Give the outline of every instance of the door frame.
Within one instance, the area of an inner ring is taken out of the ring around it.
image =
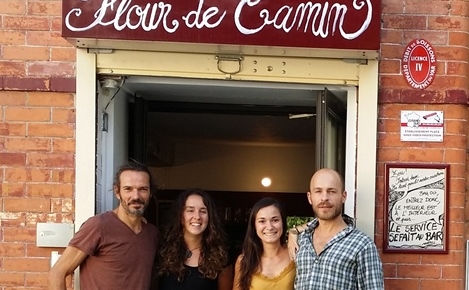
[[[89,189],[96,188],[96,95],[97,73],[114,73],[118,74],[141,73],[143,70],[132,70],[142,64],[148,68],[158,64],[152,71],[145,71],[149,75],[159,75],[179,77],[194,77],[194,73],[186,70],[192,69],[200,71],[202,76],[216,76],[220,79],[233,79],[293,82],[315,84],[353,85],[348,87],[347,122],[357,126],[347,126],[346,175],[345,187],[348,192],[348,200],[354,202],[346,204],[345,212],[356,218],[357,227],[373,238],[375,230],[375,208],[376,150],[369,150],[376,147],[377,142],[378,88],[378,60],[368,60],[366,65],[337,59],[297,58],[258,56],[245,56],[246,64],[246,74],[230,75],[219,74],[217,61],[204,54],[150,52],[152,57],[141,52],[129,51],[116,51],[110,54],[102,54],[91,52],[87,49],[77,48],[76,133],[75,227],[77,230],[85,220],[95,214],[95,192]],[[258,67],[259,63],[267,64],[272,63],[280,65],[291,64],[288,70],[271,76],[268,71],[257,74],[257,69],[251,69],[254,62]],[[317,70],[300,71],[292,69],[297,65],[322,68]],[[181,63],[181,58],[190,60],[191,66],[187,62]],[[163,64],[157,62],[163,60]]]

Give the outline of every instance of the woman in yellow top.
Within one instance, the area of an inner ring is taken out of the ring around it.
[[[246,236],[243,244],[242,253],[238,258],[236,262],[233,290],[294,290],[295,271],[296,271],[294,262],[289,258],[288,249],[286,245],[286,217],[281,206],[277,200],[273,198],[264,198],[255,203],[250,213]]]

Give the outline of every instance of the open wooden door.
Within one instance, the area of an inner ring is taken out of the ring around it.
[[[346,113],[346,104],[339,99],[334,93],[326,89],[325,89],[319,93],[317,98],[316,117],[316,170],[323,168],[330,168],[335,170],[344,175],[345,167],[345,153]]]

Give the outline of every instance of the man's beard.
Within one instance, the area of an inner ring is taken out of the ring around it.
[[[132,200],[128,203],[124,202],[125,201],[121,198],[120,197],[120,202],[125,211],[130,215],[137,217],[139,217],[143,216],[145,210],[148,204],[148,202],[146,203],[141,199],[136,199]],[[136,209],[131,209],[129,206],[133,204],[139,204],[144,205],[140,208]]]
[[[322,204],[320,204],[315,208],[318,210],[314,210],[315,214],[319,219],[326,220],[333,220],[339,216],[343,215],[342,214],[342,207],[334,207],[332,212],[326,213],[321,212],[319,208],[319,206],[322,206]]]

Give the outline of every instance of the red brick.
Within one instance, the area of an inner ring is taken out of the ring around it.
[[[378,152],[378,160],[380,160],[390,162],[398,160],[399,156],[399,150],[397,149],[379,149]]]
[[[60,213],[72,213],[74,212],[74,208],[73,199],[71,198],[52,198],[51,201],[51,212]]]
[[[436,15],[446,15],[450,13],[451,5],[446,2],[442,1],[427,1],[424,6],[423,4],[417,0],[407,0],[405,6],[405,14],[413,14]]]
[[[42,151],[51,151],[51,139],[35,138],[5,138],[5,149],[11,152],[20,152],[29,151],[33,152]]]
[[[15,30],[38,31],[48,31],[50,26],[48,17],[44,17],[22,16],[11,16],[5,15],[7,16],[3,16],[3,27],[7,29]]]
[[[402,29],[406,29],[425,30],[427,25],[427,16],[400,15],[382,15],[382,27],[385,28]]]
[[[398,265],[397,268],[397,276],[401,278],[440,278],[441,266],[437,265],[430,265],[426,264],[424,265]]]
[[[36,241],[36,229],[34,228],[30,228],[10,227],[3,227],[3,229],[4,241],[9,242],[24,242],[35,243]]]
[[[11,45],[24,45],[26,42],[26,32],[22,31],[0,31],[0,44],[1,42],[4,46]],[[0,2],[0,6],[1,4],[3,2]],[[1,12],[1,7],[0,10]]]
[[[432,15],[428,16],[428,29],[433,30],[440,30],[451,31],[449,30],[462,31],[460,30],[467,31],[469,28],[468,23],[465,18],[466,17],[448,16],[430,16]]]
[[[0,256],[5,257],[22,257],[26,255],[25,247],[25,243],[0,243]]]
[[[386,253],[381,255],[382,263],[387,263],[391,264],[391,263],[399,265],[400,263],[407,264],[418,264],[420,260],[420,255],[414,255],[416,254],[410,255],[399,255],[393,254],[395,253],[389,254]]]
[[[18,60],[33,61],[50,60],[50,53],[49,48],[45,47],[41,47],[19,46],[3,46],[3,59],[8,60]]]
[[[9,107],[4,109],[5,121],[51,121],[51,112],[50,108],[33,108],[13,107]]]
[[[400,153],[400,155],[399,160],[409,162],[440,162],[443,160],[443,156],[444,150],[438,149],[429,149],[425,150],[417,149],[402,149]]]
[[[48,273],[46,272],[43,273],[26,273],[25,284],[25,286],[34,287],[46,287],[47,290],[48,284]]]
[[[438,52],[437,56],[440,61],[444,60],[453,61],[459,61],[464,62],[469,56],[469,50],[468,48],[464,48],[452,46],[451,47],[445,46],[447,47],[438,47]],[[435,82],[437,78],[441,78],[441,76],[437,76],[436,78],[435,76]]]
[[[396,0],[389,0],[387,1],[382,1],[381,6],[381,10],[383,14],[396,14],[403,13],[404,11],[404,7],[403,3]]]
[[[10,272],[0,272],[0,280],[2,284],[2,286],[14,286],[23,285],[25,279],[25,275],[24,273]],[[2,288],[5,289],[5,290],[10,288]]]
[[[446,102],[448,103],[455,104],[459,104],[466,105],[468,102],[469,104],[469,97],[467,93],[465,91],[456,89],[454,90],[446,90]]]
[[[22,15],[26,14],[26,1],[8,0],[4,0],[0,1],[0,9],[1,13],[5,15],[10,14]]]
[[[447,69],[447,74],[452,75],[465,75],[468,70],[468,64],[463,62],[456,62],[448,61],[447,63],[446,61]]]
[[[53,16],[61,16],[62,12],[61,5],[61,1],[49,1],[45,2],[41,1],[29,1],[28,4],[28,15],[32,15]]]
[[[463,242],[462,237],[464,234],[464,225],[463,221],[454,222],[452,221],[450,222],[449,223],[449,246],[450,244],[449,250],[460,250],[460,251],[464,250],[464,240]],[[458,246],[460,247],[455,247]]]
[[[52,170],[52,178],[51,178],[53,182],[59,182],[70,183],[74,183],[75,181],[75,171],[72,169],[60,169],[58,170]]]
[[[75,139],[54,139],[53,142],[53,152],[57,153],[58,152],[65,152],[74,153],[75,151]]]
[[[454,162],[457,163],[462,163],[465,161],[465,157],[466,153],[464,149],[460,149],[458,150],[448,150],[445,152],[445,156],[444,161],[450,163]]]
[[[464,208],[459,208],[453,207],[451,204],[450,208],[448,218],[450,221],[464,221],[464,218],[465,212]]]
[[[387,133],[400,133],[401,128],[400,119],[394,118],[393,119],[389,118],[380,118],[378,121],[378,132]]]
[[[26,243],[26,252],[28,257],[42,257],[47,258],[51,256],[51,251],[52,249],[48,247],[47,248],[43,247],[38,247],[37,248],[36,243]],[[61,247],[59,252],[62,253],[64,249],[62,248]]]
[[[26,125],[24,124],[3,123],[2,123],[0,123],[0,136],[25,136],[26,134]]]
[[[402,75],[396,76],[391,76],[381,75],[380,78],[380,83],[381,87],[393,87],[393,89],[407,89],[410,87],[406,82],[403,76]]]
[[[469,36],[467,32],[455,31],[449,31],[448,34],[449,36],[448,45],[455,46],[468,46]],[[467,6],[466,2],[465,5]]]
[[[55,197],[53,198],[60,197],[73,197],[73,184],[27,184],[27,192],[28,196],[35,197]]]
[[[380,148],[389,147],[403,147],[409,142],[400,141],[400,133],[379,133],[378,136],[378,143]]]
[[[5,166],[16,166],[20,165],[24,166],[26,161],[26,154],[24,153],[1,153],[0,151],[0,156],[1,164]]]
[[[51,30],[54,31],[62,31],[62,21],[61,17],[51,17]]]
[[[422,279],[421,282],[421,289],[430,290],[452,289],[464,289],[464,281],[461,279],[457,280],[441,279]]]
[[[381,32],[381,43],[398,43],[396,44],[402,43],[403,36],[403,32],[401,31],[389,29],[382,29]]]
[[[20,77],[15,76],[11,77],[4,77],[4,88],[12,90],[20,90],[33,91],[37,90],[42,91],[50,89],[50,79],[46,78]]]
[[[51,175],[51,171],[43,169],[29,169],[22,167],[18,168],[5,168],[5,181],[14,182],[24,182],[28,181],[37,182],[43,182],[50,181]]]
[[[57,48],[51,48],[51,61],[58,61],[71,62],[75,62],[76,60],[76,48],[70,47],[59,47]]]
[[[410,30],[406,30],[403,34],[403,43],[406,45],[410,42],[415,39],[424,39],[426,40],[434,46],[437,45],[447,45],[448,41],[448,37],[446,33],[442,33],[439,31],[432,31]]]
[[[378,103],[382,104],[387,103],[399,103],[401,100],[401,92],[400,90],[388,89],[379,89],[378,96]],[[381,112],[378,113],[381,114]]]
[[[76,91],[76,78],[74,77],[51,77],[51,91],[58,92],[62,92],[75,93]]]
[[[40,258],[31,258],[4,258],[4,262],[3,264],[6,271],[29,272],[47,272],[50,268],[50,259]]]
[[[29,136],[46,137],[73,137],[75,133],[74,126],[71,124],[49,124],[31,123],[28,127]]]
[[[26,187],[24,183],[4,183],[0,185],[1,191],[3,196],[16,197],[20,197],[25,196],[26,191]]]
[[[400,45],[392,44],[381,44],[381,54],[386,60],[393,59],[399,60],[402,56],[404,51],[404,46]],[[385,60],[384,58],[383,61]]]
[[[398,60],[384,60],[380,62],[380,66],[379,69],[380,73],[400,73],[400,68],[401,62]]]
[[[14,77],[20,76],[24,76],[26,68],[25,63],[16,61],[10,61],[0,60],[0,75],[7,76],[16,76]],[[5,79],[4,81],[4,87],[6,88],[8,87],[5,82]]]
[[[451,193],[450,198],[452,198],[454,196],[458,196],[465,193],[465,178],[458,178],[454,177],[450,179],[450,185]],[[450,203],[453,204],[455,203]]]
[[[408,290],[413,289],[415,290],[420,289],[420,284],[419,280],[415,279],[401,279],[397,278],[399,279],[385,279],[385,289],[398,290]]]
[[[11,212],[46,212],[50,211],[50,200],[42,198],[4,198],[4,210]]]
[[[41,92],[29,92],[27,99],[27,106],[33,106],[54,107],[54,108],[61,107],[73,107],[75,98],[73,94],[65,93]]]
[[[451,164],[450,171],[451,177],[454,178],[458,177],[461,178],[466,178],[467,176],[466,169],[464,164]]]
[[[26,44],[31,45],[47,46],[51,46],[72,47],[71,43],[66,39],[62,37],[61,36],[61,32],[39,31],[28,31],[28,33],[26,37]]]
[[[52,111],[52,121],[56,123],[76,123],[76,114],[75,109],[57,109],[53,108]]]
[[[74,155],[70,153],[29,153],[28,156],[28,164],[32,166],[52,168],[73,168],[75,163],[74,162]]]
[[[37,61],[29,64],[28,67],[28,71],[29,75],[34,76],[75,76],[75,64],[71,63],[51,61],[47,62],[41,62]]]
[[[37,223],[60,223],[62,222],[62,218],[61,214],[53,213],[45,213],[38,212],[34,213],[27,213],[25,217],[27,227],[36,227]]]
[[[427,90],[403,90],[401,93],[402,102],[407,103],[440,103],[444,102],[445,96],[443,92]]]
[[[445,120],[452,119],[461,119],[459,120],[464,121],[469,118],[467,109],[467,105],[458,105],[449,104],[445,105],[442,105],[438,107],[444,112],[444,116]]]
[[[1,91],[0,91],[0,107],[1,105],[10,106],[14,106],[25,105],[26,103],[26,93],[24,92]]]

